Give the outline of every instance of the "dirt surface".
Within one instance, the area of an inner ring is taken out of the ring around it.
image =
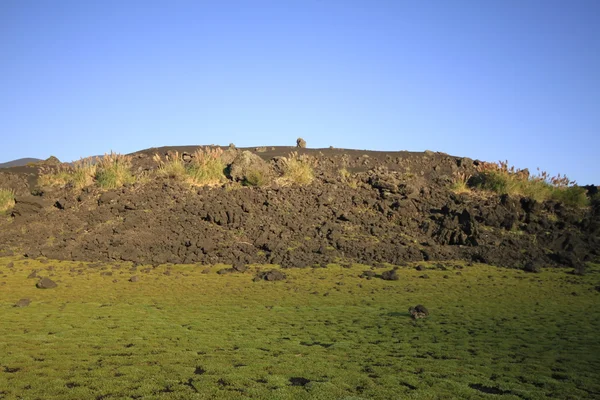
[[[227,160],[233,160],[242,150],[248,150],[264,159],[276,172],[279,158],[294,151],[314,157],[316,179],[307,186],[284,186],[273,183],[264,187],[244,187],[232,181],[220,187],[193,187],[173,179],[153,177],[150,182],[133,184],[111,192],[88,188],[80,190],[38,188],[36,166],[0,169],[0,187],[12,188],[17,193],[17,203],[10,218],[3,218],[0,224],[0,252],[69,260],[105,261],[118,260],[155,265],[166,263],[230,264],[269,263],[290,267],[323,266],[333,262],[351,262],[380,265],[384,263],[399,265],[409,261],[429,261],[457,259],[509,267],[534,269],[538,266],[566,266],[582,272],[585,261],[597,261],[600,251],[600,209],[598,205],[576,210],[554,202],[539,203],[526,198],[468,193],[456,194],[449,189],[456,173],[475,174],[478,161],[431,152],[380,152],[339,149],[300,149],[289,147],[264,147],[248,149],[224,149]],[[133,170],[137,175],[156,168],[152,154],[192,153],[198,146],[148,148],[133,154]]]

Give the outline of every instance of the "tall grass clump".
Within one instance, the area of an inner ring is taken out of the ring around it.
[[[93,184],[95,179],[97,165],[97,159],[92,157],[83,158],[75,162],[71,165],[65,164],[58,165],[57,167],[43,167],[40,172],[37,183],[41,186],[70,186],[75,189],[80,189]]]
[[[110,154],[106,154],[98,160],[95,178],[96,183],[102,188],[107,189],[114,189],[128,183],[133,183],[135,179],[131,172],[131,165],[132,157],[112,152]]]
[[[483,163],[478,166],[478,174],[474,180],[474,186],[479,188],[501,194],[519,195],[524,197],[528,197],[538,201],[555,200],[572,206],[583,207],[589,204],[585,189],[578,186],[566,176],[558,174],[559,175],[551,177],[547,172],[542,171],[535,175],[530,175],[528,171],[517,169],[513,166],[509,166],[507,161],[495,163]]]
[[[73,163],[72,181],[75,188],[80,189],[84,187],[92,185],[97,172],[97,158],[90,157],[86,158],[83,158]]]
[[[463,172],[457,172],[453,178],[451,186],[451,190],[458,194],[471,192],[468,184],[471,177],[472,176]]]
[[[287,157],[282,157],[282,163],[283,177],[285,181],[302,185],[310,184],[313,181],[314,177],[313,161],[311,157],[305,154],[299,156],[297,152],[293,152]]]
[[[226,179],[224,171],[226,166],[222,159],[223,150],[218,147],[206,147],[199,148],[192,154],[189,162],[185,162],[178,152],[173,153],[164,161],[159,154],[154,154],[153,159],[158,165],[157,174],[165,177],[184,180],[194,185],[214,185],[222,183]]]
[[[192,159],[188,168],[188,174],[193,183],[199,185],[214,185],[222,183],[226,179],[224,172],[226,166],[225,165],[221,157],[223,153],[222,149],[218,147],[206,147],[197,149],[192,155]]]
[[[157,174],[160,176],[177,179],[181,179],[185,177],[187,173],[186,167],[185,163],[181,157],[180,158],[179,152],[175,152],[170,158],[166,160],[162,160],[159,154],[154,154],[153,159],[158,165]]]
[[[15,194],[13,190],[11,189],[0,189],[0,213],[3,213],[7,211],[13,207],[15,203]]]

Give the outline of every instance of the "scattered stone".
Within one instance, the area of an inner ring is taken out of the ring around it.
[[[412,307],[409,308],[409,312],[412,318],[415,319],[420,319],[429,316],[429,312],[426,307],[423,307],[425,306],[419,304],[418,306]]]
[[[286,279],[286,275],[280,271],[275,269],[267,272],[259,272],[256,277],[258,277],[260,281],[261,280],[272,281],[281,281]]]
[[[525,272],[534,273],[538,273],[542,270],[541,269],[538,263],[533,261],[530,261],[525,264],[524,269]]]
[[[426,274],[422,274],[424,275],[419,276],[419,278],[424,279],[430,279],[430,277]]]
[[[231,273],[236,271],[232,268],[225,268],[217,271],[217,274],[222,275]]]
[[[361,278],[365,278],[368,280],[369,280],[376,276],[376,274],[374,271],[366,270],[368,271],[364,271],[360,276]]]
[[[233,265],[233,269],[238,272],[245,272],[247,269],[248,271],[248,266],[242,263],[237,263]]]
[[[129,282],[137,282],[139,281],[139,277],[137,276],[133,276],[129,278]]]
[[[36,269],[37,270],[33,270],[27,277],[27,279],[29,279],[38,278],[39,276],[37,274],[38,270]]]
[[[396,269],[391,269],[393,270],[385,271],[381,274],[381,278],[384,280],[392,281],[399,280],[399,277]]]
[[[29,306],[31,302],[30,299],[26,298],[22,299],[21,299],[13,306],[18,308],[22,307],[26,307]]]
[[[43,277],[36,285],[37,288],[44,289],[56,288],[58,286],[55,282],[50,279],[46,277]]]
[[[117,201],[119,197],[118,193],[114,191],[109,191],[104,193],[99,197],[98,204],[100,205],[113,203]]]
[[[15,196],[15,204],[12,210],[11,215],[14,217],[23,217],[30,216],[38,214],[45,208],[52,206],[53,204],[52,202],[44,198],[30,195],[23,196]]]
[[[293,377],[289,379],[291,386],[300,386],[304,387],[305,386],[311,382],[310,380],[302,377]]]

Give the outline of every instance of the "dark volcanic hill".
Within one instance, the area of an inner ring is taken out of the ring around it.
[[[95,187],[76,190],[65,188],[37,188],[37,168],[0,171],[0,187],[11,187],[17,195],[12,217],[0,221],[0,251],[60,259],[101,261],[122,260],[154,265],[165,263],[270,263],[290,267],[323,266],[331,262],[388,263],[396,265],[414,261],[463,260],[533,270],[541,266],[568,266],[582,272],[584,262],[597,260],[600,252],[600,207],[574,208],[555,201],[537,202],[529,198],[476,192],[457,194],[450,189],[454,177],[476,175],[479,161],[432,152],[380,152],[338,149],[299,149],[284,147],[226,150],[229,181],[218,187],[193,187],[175,179],[151,175],[157,165],[151,157],[155,154],[191,153],[197,146],[147,149],[133,154],[133,170],[136,175],[151,177],[115,190],[103,191]],[[244,187],[231,176],[239,155],[245,150],[260,157],[276,177],[283,157],[294,151],[312,156],[316,179],[309,185],[286,185],[274,181],[262,187]]]
[[[38,162],[42,160],[35,158],[22,158],[2,163],[0,163],[0,168],[21,167],[25,166],[28,164]]]

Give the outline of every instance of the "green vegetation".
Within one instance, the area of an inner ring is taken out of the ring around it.
[[[296,152],[292,152],[288,157],[282,157],[283,180],[284,182],[293,183],[301,185],[306,185],[311,183],[314,178],[314,171],[313,166],[314,162],[312,158],[306,154],[300,155]]]
[[[89,157],[83,158],[73,163],[73,165],[63,164],[51,167],[42,167],[38,180],[38,184],[42,186],[62,186],[71,185],[73,188],[78,189],[94,184],[97,168],[98,158]]]
[[[514,166],[509,168],[507,161],[495,163],[482,163],[479,167],[479,173],[474,180],[474,186],[481,189],[490,191],[501,194],[505,194],[518,195],[531,198],[538,201],[553,200],[560,201],[566,204],[574,206],[583,207],[589,205],[589,200],[586,195],[586,190],[576,185],[565,176],[559,175],[551,178],[544,170],[537,175],[530,175],[528,171],[524,170],[515,170]]]
[[[185,180],[194,185],[214,185],[222,183],[225,179],[224,171],[226,166],[222,159],[223,152],[221,148],[206,147],[197,149],[191,156],[191,161],[186,164],[178,152],[173,153],[165,162],[157,153],[153,156],[154,161],[158,163],[158,167],[157,171],[158,175],[176,179]]]
[[[172,157],[165,161],[163,161],[159,154],[154,154],[153,160],[158,164],[158,168],[156,171],[159,176],[162,176],[175,179],[183,179],[186,175],[186,168],[185,163],[181,157],[180,158],[179,152],[175,152]]]
[[[15,203],[14,198],[15,200],[15,194],[13,190],[11,189],[0,189],[0,213],[4,213],[13,207]]]
[[[454,192],[458,194],[463,193],[467,193],[471,191],[468,184],[471,177],[471,175],[468,175],[463,172],[459,172],[455,174],[452,182],[451,189]]]
[[[82,399],[92,398],[243,399],[292,399],[492,398],[483,392],[503,393],[502,399],[597,398],[600,388],[597,372],[600,361],[600,317],[598,283],[600,267],[591,265],[586,276],[569,275],[563,270],[545,270],[538,275],[481,265],[454,270],[426,269],[429,279],[419,279],[423,272],[405,266],[398,270],[400,281],[366,280],[357,277],[369,267],[360,266],[286,270],[287,282],[252,282],[253,273],[216,275],[223,266],[214,266],[208,274],[200,273],[205,267],[173,265],[132,272],[129,265],[99,265],[0,258],[0,321],[0,396],[7,398]],[[26,279],[33,269],[59,283],[57,289],[35,289],[36,279]],[[430,317],[416,322],[409,317],[408,307],[423,304],[430,310]],[[31,298],[31,305],[21,308],[12,307],[20,298]],[[139,282],[128,282],[132,274],[139,276]]]
[[[226,178],[224,172],[226,166],[225,165],[221,158],[223,151],[221,148],[217,147],[213,148],[207,147],[205,148],[200,148],[193,153],[191,162],[189,168],[188,173],[194,183],[200,185],[214,185],[222,183]]]
[[[243,182],[244,187],[245,186],[251,186],[258,187],[266,185],[268,182],[268,178],[264,175],[262,171],[256,170],[252,170],[247,173],[247,174]]]
[[[135,178],[131,172],[131,165],[132,157],[111,152],[110,154],[106,154],[98,160],[95,178],[97,185],[104,189],[114,189],[129,183],[135,182]]]

